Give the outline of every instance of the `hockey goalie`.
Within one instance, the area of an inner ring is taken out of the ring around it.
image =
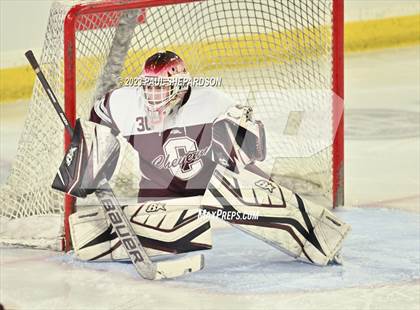
[[[182,58],[171,51],[157,52],[146,60],[140,79],[159,83],[120,87],[108,93],[94,104],[89,121],[78,120],[71,145],[54,180],[53,187],[77,197],[85,197],[93,192],[102,178],[111,179],[119,157],[120,149],[119,141],[116,136],[124,137],[137,153],[141,175],[137,199],[138,204],[125,207],[124,211],[139,239],[150,255],[183,253],[211,248],[212,244],[209,218],[199,215],[210,214],[223,219],[242,231],[271,245],[299,260],[322,266],[333,263],[340,263],[339,252],[350,227],[326,209],[302,198],[298,194],[278,185],[254,164],[265,159],[266,147],[264,127],[260,121],[254,119],[251,107],[238,104],[221,91],[210,87],[194,87],[187,83],[175,82],[191,80]],[[106,259],[110,260],[127,259],[126,255],[102,211],[99,209],[75,212],[70,218],[70,223],[73,246],[77,257],[86,260]],[[251,219],[246,214],[258,214]]]

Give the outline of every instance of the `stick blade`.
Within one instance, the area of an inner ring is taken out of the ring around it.
[[[189,256],[182,258],[173,260],[169,260],[156,262],[156,269],[157,271],[154,280],[158,280],[177,277],[181,276],[198,271],[202,270],[204,267],[204,255],[201,254],[197,255]]]

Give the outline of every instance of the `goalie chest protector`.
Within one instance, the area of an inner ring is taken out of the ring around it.
[[[162,130],[153,129],[147,118],[144,105],[144,98],[141,88],[123,87],[108,94],[104,99],[97,102],[91,112],[91,120],[97,122],[104,123],[121,133],[136,151],[138,155],[141,174],[138,201],[165,199],[164,198],[202,195],[212,175],[216,165],[211,159],[212,122],[234,104],[233,100],[223,93],[213,88],[193,88],[188,101],[168,118]]]

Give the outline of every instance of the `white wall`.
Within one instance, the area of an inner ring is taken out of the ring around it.
[[[53,0],[0,0],[0,67],[13,66],[17,64],[21,64],[25,62],[22,52],[31,49],[40,50],[43,42],[49,13],[49,9]]]
[[[416,0],[345,0],[345,20],[348,21],[363,20],[378,19],[396,16],[412,15],[420,13],[420,1]]]
[[[34,46],[38,46],[40,42],[43,38],[46,27],[49,10],[52,0],[0,0],[0,16],[1,34],[0,39],[2,50],[25,49]]]
[[[23,52],[29,49],[33,49],[36,53],[40,53],[44,38],[50,6],[53,0],[0,0],[0,68],[10,67],[27,63],[23,56]],[[345,0],[345,16],[348,21],[358,20],[375,19],[385,17],[416,14],[420,13],[420,1],[416,0]]]

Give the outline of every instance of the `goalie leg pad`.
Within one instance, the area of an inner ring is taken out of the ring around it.
[[[243,169],[237,174],[218,165],[211,179],[202,201],[203,208],[220,216],[225,212],[233,212],[237,215],[225,217],[234,226],[300,260],[322,266],[326,265],[333,260],[341,248],[343,240],[351,228],[326,209],[320,206],[304,200],[294,193],[270,181]],[[254,215],[250,220],[250,215]]]
[[[313,263],[323,266],[328,264],[334,262],[336,256],[341,249],[343,241],[350,229],[350,226],[339,219],[327,209],[323,209],[321,214],[318,218],[314,218],[315,224],[313,231],[319,242],[320,246],[324,251],[324,255],[319,255],[319,250],[311,242],[307,241],[304,243],[303,250],[307,253],[309,257],[316,257],[317,259],[313,260]],[[303,257],[303,261],[307,261],[306,257],[302,255],[298,257]]]
[[[180,206],[177,201],[178,206],[171,210],[170,205],[172,200],[183,200],[184,198],[171,200],[155,202],[151,201],[138,205],[125,207],[124,211],[127,215],[133,228],[149,256],[154,256],[171,253],[176,254],[200,250],[210,249],[212,245],[210,221],[199,217],[198,205]],[[70,227],[74,251],[78,258],[84,260],[119,260],[128,258],[126,253],[106,217],[102,208],[89,208],[91,209],[77,212],[70,216]]]

